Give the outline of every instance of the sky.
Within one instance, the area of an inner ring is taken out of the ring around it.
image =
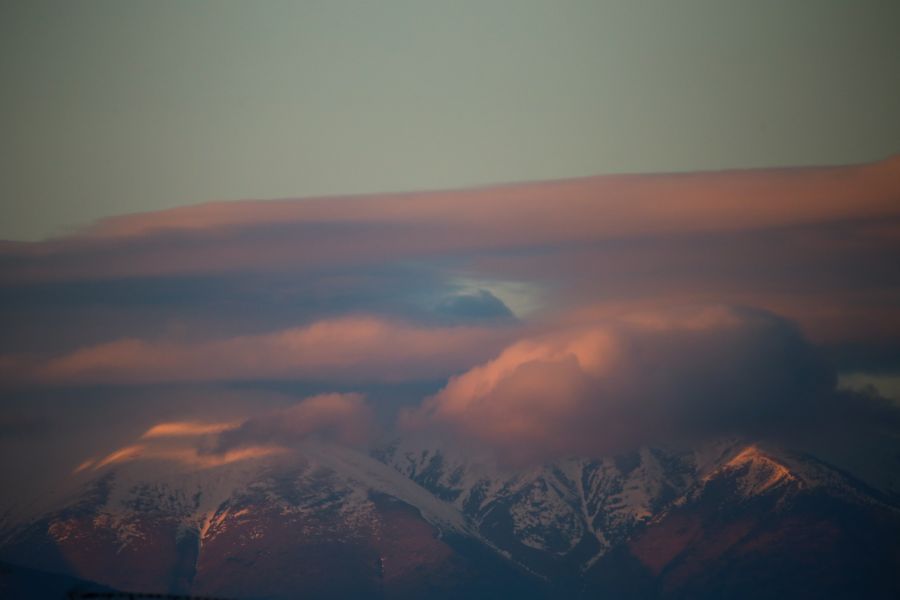
[[[458,1],[148,2],[27,0],[3,2],[0,8],[0,123],[0,239],[31,240],[70,233],[101,217],[214,201],[439,189],[628,172],[657,172],[859,163],[882,159],[900,151],[898,4],[892,0],[721,1],[600,1],[466,0]]]
[[[511,466],[738,435],[832,453],[839,467],[889,465],[900,455],[900,162],[895,3],[562,3],[59,3],[4,3],[0,60],[10,93],[3,95],[3,230],[0,259],[0,480],[35,492],[140,456],[201,470],[290,451],[312,436],[364,448],[401,435],[445,440]]]

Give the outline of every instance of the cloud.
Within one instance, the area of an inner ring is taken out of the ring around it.
[[[234,428],[223,431],[217,437],[213,451],[220,454],[244,447],[262,444],[274,444],[282,446],[295,446],[312,436],[350,445],[362,445],[368,441],[374,430],[373,413],[361,393],[331,393],[313,396],[305,399],[293,406],[264,415],[250,418]]]
[[[76,467],[72,474],[94,471],[138,460],[152,460],[172,462],[188,468],[197,469],[208,469],[253,459],[263,458],[284,453],[287,449],[276,446],[253,446],[216,454],[203,453],[197,448],[189,445],[161,444],[135,444],[118,449],[99,459],[88,459]]]
[[[808,169],[787,169],[648,176],[607,176],[543,183],[499,186],[470,190],[319,199],[215,203],[108,219],[81,233],[38,243],[7,243],[0,246],[0,283],[14,284],[27,282],[225,272],[259,268],[294,268],[307,270],[350,265],[377,265],[390,261],[592,242],[630,237],[736,232],[900,217],[897,189],[900,159],[867,165]]]
[[[467,320],[506,319],[515,318],[512,312],[502,301],[489,291],[483,288],[473,292],[457,294],[443,300],[437,307],[438,314]]]
[[[450,380],[444,389],[400,417],[404,429],[437,429],[494,450],[505,460],[515,462],[541,460],[566,455],[600,455],[629,449],[644,444],[702,435],[763,431],[780,419],[791,419],[815,408],[815,402],[834,387],[834,376],[793,326],[770,313],[722,306],[634,313],[522,340],[510,345],[495,358]]]
[[[835,361],[836,371],[884,378],[900,374],[900,269],[900,158],[870,165],[685,174],[613,176],[443,192],[211,204],[109,219],[76,234],[34,243],[0,243],[0,401],[33,405],[44,401],[51,423],[64,423],[54,414],[91,422],[103,439],[57,425],[37,442],[24,422],[0,423],[0,439],[15,473],[44,471],[14,464],[20,447],[55,447],[58,464],[69,459],[63,444],[97,456],[116,446],[198,465],[248,456],[250,445],[210,454],[214,441],[246,419],[246,412],[225,410],[224,391],[280,390],[297,396],[327,390],[365,390],[382,423],[400,407],[430,395],[421,408],[406,412],[403,425],[492,447],[511,460],[610,451],[639,443],[730,430],[771,430],[776,423],[818,422],[822,433],[865,407],[872,423],[888,409],[857,394],[829,391],[833,375],[819,363],[819,353]],[[171,400],[208,386],[216,397],[199,410],[197,400]],[[754,306],[681,310],[682,306]]]
[[[137,460],[151,460],[171,462],[192,469],[207,469],[242,461],[263,458],[286,453],[311,438],[322,439],[336,443],[351,445],[364,445],[376,430],[373,412],[361,393],[326,393],[305,398],[285,408],[272,410],[233,421],[168,421],[155,424],[145,431],[137,440],[104,455],[87,459],[75,468],[74,473],[94,471]]]
[[[508,338],[510,332],[504,329],[476,327],[419,327],[375,317],[359,316],[318,321],[306,326],[264,334],[200,341],[123,339],[82,348],[53,359],[29,362],[26,358],[2,357],[9,378],[54,385],[98,383],[143,384],[169,382],[235,381],[258,379],[287,379],[361,381],[388,381],[424,379],[444,376],[469,366]]]
[[[189,437],[220,433],[227,430],[235,428],[239,423],[231,422],[207,423],[187,421],[175,421],[173,422],[166,422],[157,424],[148,429],[140,438],[145,439],[183,437]]]
[[[609,176],[454,191],[293,200],[217,203],[107,219],[86,230],[44,242],[0,244],[0,323],[5,333],[0,353],[65,354],[90,347],[138,353],[146,350],[126,341],[165,347],[164,330],[176,330],[179,343],[196,344],[198,339],[245,337],[358,313],[429,323],[455,315],[458,322],[486,323],[488,314],[502,321],[505,309],[479,291],[448,299],[431,315],[421,307],[447,295],[453,281],[513,281],[540,292],[541,305],[519,317],[604,303],[634,302],[665,297],[672,303],[721,303],[757,306],[797,321],[810,340],[835,347],[834,357],[871,355],[870,363],[894,363],[900,322],[896,317],[900,279],[894,263],[900,248],[900,158],[869,165],[684,174]],[[519,312],[510,299],[486,284],[481,287]]]

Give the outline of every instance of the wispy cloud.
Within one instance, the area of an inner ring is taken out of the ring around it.
[[[327,393],[304,398],[285,408],[262,412],[239,420],[226,422],[172,421],[159,423],[151,427],[132,443],[101,456],[87,459],[75,467],[74,474],[99,470],[135,461],[161,461],[174,463],[186,469],[209,469],[233,463],[283,454],[312,438],[348,445],[359,445],[367,443],[376,430],[373,412],[363,395],[358,393]]]
[[[174,382],[233,381],[260,379],[289,379],[361,381],[393,381],[447,376],[502,344],[511,334],[505,329],[471,327],[419,327],[373,317],[362,316],[319,321],[306,326],[263,334],[204,341],[185,341],[125,339],[85,347],[55,358],[32,361],[24,356],[18,364],[10,362],[10,380],[55,385],[97,383],[140,384]]]
[[[894,160],[863,166],[647,176],[610,176],[545,183],[502,186],[464,191],[278,201],[218,203],[108,219],[81,233],[40,243],[7,243],[0,253],[0,283],[232,271],[238,269],[287,267],[312,269],[352,264],[377,264],[387,261],[620,239],[634,237],[736,232],[900,217],[897,195],[900,161]]]

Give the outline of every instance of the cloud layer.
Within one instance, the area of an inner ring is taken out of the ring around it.
[[[773,432],[805,420],[823,432],[853,413],[894,424],[894,409],[866,395],[834,391],[836,374],[882,379],[900,374],[900,157],[870,165],[685,174],[612,176],[456,191],[210,204],[107,219],[83,231],[39,243],[0,243],[0,401],[24,406],[38,397],[60,402],[99,391],[126,404],[152,388],[170,395],[208,385],[238,395],[272,389],[292,399],[314,396],[291,407],[252,416],[212,415],[209,422],[167,410],[142,437],[121,434],[119,453],[94,459],[93,466],[149,455],[209,466],[292,448],[295,441],[315,435],[354,445],[367,439],[373,422],[392,423],[399,411],[401,428],[445,435],[489,449],[510,462],[525,462],[569,454],[607,453],[643,444],[712,434]],[[357,389],[371,399],[338,393]],[[54,422],[50,408],[40,422]]]
[[[171,462],[190,469],[208,469],[243,461],[269,457],[283,454],[312,438],[347,445],[365,445],[376,431],[373,412],[361,393],[331,393],[307,397],[286,407],[227,422],[175,421],[161,422],[149,428],[134,442],[102,456],[85,460],[75,469],[75,473],[95,471],[137,460],[147,460]]]
[[[6,243],[0,250],[0,283],[213,272],[252,268],[300,267],[310,270],[326,265],[369,264],[427,256],[442,256],[649,236],[688,235],[823,225],[900,218],[897,183],[900,178],[900,158],[863,166],[644,176],[609,176],[544,183],[501,186],[473,190],[280,201],[217,203],[107,219],[82,233],[38,243]]]
[[[833,375],[793,326],[772,314],[720,306],[675,311],[634,313],[515,342],[495,358],[451,379],[445,388],[402,416],[402,424],[409,429],[438,428],[498,451],[507,461],[526,461],[570,455],[597,455],[628,450],[643,444],[703,435],[762,432],[773,423],[815,410],[815,402],[829,394],[834,385]]]
[[[11,364],[9,355],[35,351],[44,358],[82,351],[83,361],[110,352],[149,358],[147,373],[158,369],[149,355],[172,341],[199,345],[195,354],[220,351],[210,338],[261,336],[347,316],[346,312],[409,320],[437,319],[478,320],[483,324],[508,318],[507,302],[494,303],[479,290],[452,290],[450,280],[509,281],[543,291],[543,313],[563,313],[590,305],[652,301],[674,304],[722,303],[758,307],[795,320],[814,342],[828,344],[839,357],[866,346],[872,361],[884,363],[900,341],[900,277],[895,266],[900,246],[900,158],[870,165],[669,175],[613,176],[458,191],[297,200],[218,203],[108,219],[85,231],[43,242],[0,244],[0,325],[6,333],[0,345],[0,364]]]
[[[507,330],[472,327],[418,327],[374,317],[361,316],[319,321],[309,325],[265,334],[201,341],[148,341],[137,339],[122,339],[82,348],[70,353],[43,361],[10,357],[6,366],[9,381],[57,385],[96,383],[141,384],[177,382],[240,381],[259,379],[300,379],[316,381],[390,381],[447,376],[498,345],[510,335]]]
[[[356,393],[331,394],[309,397],[290,407],[271,413],[247,419],[239,426],[220,432],[212,451],[218,454],[227,453],[241,447],[252,447],[258,444],[277,444],[281,446],[294,446],[313,436],[350,445],[362,445],[369,441],[374,431],[374,416],[363,395]]]

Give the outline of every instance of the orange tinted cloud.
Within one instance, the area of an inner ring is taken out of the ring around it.
[[[190,469],[207,469],[242,461],[264,458],[284,453],[312,436],[343,444],[358,445],[367,442],[374,429],[373,414],[363,395],[356,393],[329,393],[305,398],[289,407],[231,422],[170,421],[156,424],[139,437],[139,442],[122,447],[102,457],[85,460],[74,469],[73,474],[98,470],[115,465],[140,460],[168,461]]]
[[[797,321],[810,340],[837,348],[866,344],[879,362],[897,361],[890,353],[900,345],[900,276],[895,264],[900,251],[900,158],[869,165],[688,174],[612,176],[456,191],[320,199],[219,203],[109,219],[75,235],[37,243],[0,245],[0,284],[13,300],[5,323],[12,332],[0,358],[0,379],[62,385],[77,383],[149,383],[265,379],[368,380],[391,381],[443,377],[488,359],[511,340],[511,328],[417,326],[376,317],[330,317],[343,311],[409,315],[410,297],[452,287],[453,280],[520,283],[540,292],[541,306],[527,316],[526,329],[544,327],[536,320],[563,322],[585,307],[649,305],[654,308],[715,303],[762,308]],[[382,270],[415,263],[418,272],[401,276],[395,294],[375,295],[394,282]],[[257,310],[251,293],[229,306],[228,295],[260,282],[268,283],[258,293],[269,302]],[[224,280],[219,311],[203,324],[210,298]],[[351,286],[329,289],[324,275],[355,279]],[[40,345],[38,360],[17,346]],[[190,333],[158,336],[156,326]],[[318,318],[311,326],[295,327],[296,321]],[[291,283],[301,279],[308,286],[298,293]],[[291,301],[308,304],[292,313]],[[420,320],[447,323],[430,314]],[[123,294],[132,280],[141,284]],[[283,291],[290,301],[274,301]]]
[[[294,378],[319,379],[338,377],[350,381],[363,379],[385,381],[434,377],[451,373],[487,356],[509,337],[508,330],[473,327],[417,327],[373,317],[348,317],[316,322],[310,325],[271,333],[197,342],[151,341],[132,339],[120,340],[87,347],[33,366],[28,377],[33,382],[56,384],[97,382],[138,383]]]
[[[219,433],[237,426],[238,422],[210,423],[206,423],[187,421],[178,421],[174,422],[166,422],[155,425],[146,431],[141,437],[143,439],[150,439],[164,437],[174,437],[197,436]]]
[[[345,198],[214,203],[145,214],[104,219],[86,232],[92,238],[135,237],[161,231],[217,229],[275,222],[436,223],[453,226],[465,225],[504,232],[508,235],[535,233],[564,239],[652,232],[726,230],[795,225],[900,214],[897,195],[900,184],[900,157],[876,164],[841,167],[728,171],[707,173],[603,176],[550,182],[506,185],[458,191],[373,195]]]
[[[290,265],[295,268],[315,268],[327,265],[369,264],[427,256],[596,241],[635,236],[729,232],[900,217],[900,157],[879,163],[858,166],[664,175],[608,176],[551,182],[500,186],[469,190],[319,199],[218,203],[108,219],[77,235],[36,243],[5,244],[0,256],[5,259],[0,281],[9,282],[207,272]]]
[[[147,447],[143,445],[131,445],[116,450],[99,460],[93,465],[93,469],[99,469],[109,465],[134,459],[145,454]],[[80,469],[87,463],[83,463],[79,468]]]
[[[246,460],[257,459],[284,453],[287,449],[276,446],[256,446],[246,447],[218,454],[207,454],[194,447],[175,447],[156,444],[147,446],[129,446],[116,450],[98,461],[90,460],[85,461],[74,470],[73,474],[77,474],[87,470],[99,470],[110,466],[137,460],[158,460],[174,462],[184,467],[199,469],[208,469]]]
[[[770,424],[781,416],[807,409],[810,400],[833,386],[831,374],[792,327],[771,314],[714,306],[675,310],[641,311],[567,327],[552,333],[515,342],[492,360],[450,379],[446,387],[418,407],[401,414],[400,426],[414,430],[440,429],[496,451],[505,461],[524,462],[573,455],[596,455],[629,449],[652,440],[657,443],[710,430],[731,432]]]

